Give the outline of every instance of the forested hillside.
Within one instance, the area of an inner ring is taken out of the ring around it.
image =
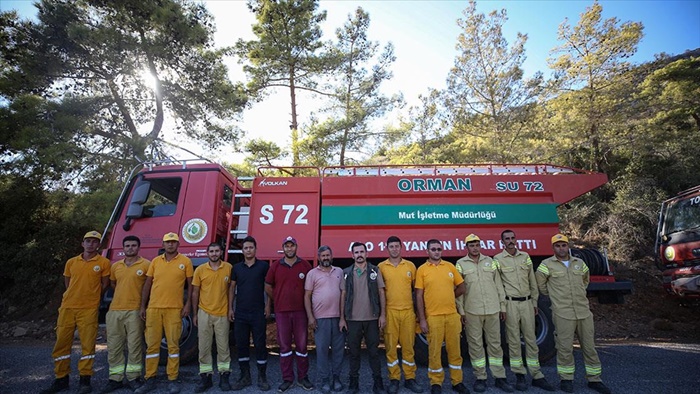
[[[578,244],[605,247],[620,264],[651,255],[660,201],[700,181],[700,161],[693,149],[700,145],[700,48],[678,55],[657,54],[656,59],[638,65],[629,62],[645,32],[641,23],[602,18],[602,6],[595,1],[577,21],[563,21],[559,28],[558,46],[549,53],[549,69],[526,78],[523,71],[527,31],[508,42],[501,31],[508,18],[505,10],[480,13],[472,1],[457,22],[462,32],[455,44],[458,52],[445,89],[426,92],[418,104],[396,115],[405,100],[401,92],[385,92],[381,85],[392,78],[393,44],[370,41],[371,15],[359,8],[332,37],[324,37],[319,26],[327,17],[315,0],[252,0],[248,6],[258,22],[252,27],[256,38],[223,49],[213,46],[214,23],[204,4],[175,0],[77,1],[41,0],[37,20],[26,20],[12,11],[0,13],[0,224],[0,249],[5,253],[0,268],[0,313],[16,316],[59,297],[62,285],[61,272],[66,259],[80,252],[79,237],[89,229],[102,229],[132,168],[142,161],[166,159],[174,153],[163,126],[211,151],[228,142],[239,143],[245,126],[237,122],[241,112],[265,99],[271,88],[289,91],[290,107],[280,108],[277,116],[290,117],[291,146],[281,146],[277,141],[256,139],[239,148],[248,155],[243,163],[227,163],[234,173],[251,174],[257,165],[306,165],[468,163],[549,163],[607,173],[609,184],[560,208],[562,227]],[[299,92],[311,92],[321,109],[305,122],[298,119]],[[243,64],[246,80],[232,82],[223,61],[231,56]],[[141,77],[147,69],[151,84]]]

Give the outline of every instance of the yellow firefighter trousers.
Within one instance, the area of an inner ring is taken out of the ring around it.
[[[536,342],[535,329],[535,321],[534,308],[530,300],[520,301],[506,300],[506,334],[509,352],[510,366],[513,373],[526,375],[528,370],[534,379],[543,378],[539,362],[539,350]],[[527,369],[524,367],[521,348],[521,334],[525,342],[526,362]]]
[[[182,322],[180,314],[181,308],[147,308],[146,329],[145,335],[147,346],[146,361],[145,359],[146,369],[145,378],[148,379],[156,376],[159,361],[160,351],[160,345],[164,332],[167,343],[168,349],[167,372],[168,380],[177,380],[179,372],[179,341],[181,334]]]
[[[387,324],[384,331],[384,338],[389,376],[389,380],[400,380],[401,376],[401,367],[399,363],[397,351],[397,345],[400,344],[401,348],[403,368],[405,379],[415,379],[416,375],[416,366],[414,356],[414,350],[416,319],[415,312],[411,309],[401,310],[387,309],[386,320],[387,318]]]
[[[55,366],[54,365],[55,378],[62,378],[70,374],[70,359],[75,330],[77,327],[81,345],[81,356],[78,365],[80,376],[92,376],[95,353],[95,344],[97,335],[98,323],[98,309],[88,309],[59,308],[59,312],[56,329],[56,342],[52,354]]]
[[[142,372],[144,323],[139,314],[139,310],[110,310],[106,316],[107,340],[109,371],[109,380],[122,381],[126,373],[126,378],[131,381],[140,377]],[[125,344],[128,351],[128,361],[125,368]]]
[[[229,337],[229,333],[230,323],[227,316],[217,316],[211,315],[199,308],[197,316],[198,318],[198,334],[199,366],[200,374],[213,374],[212,355],[212,345],[214,335],[216,339],[217,355],[217,369],[219,373],[230,372],[230,364],[231,360],[230,356]]]
[[[474,375],[477,380],[487,380],[486,365],[487,363],[483,345],[484,333],[487,345],[488,357],[488,363],[491,371],[494,378],[506,378],[505,370],[503,366],[503,351],[501,347],[500,326],[499,313],[484,315],[474,315],[466,312],[466,330],[470,359]]]
[[[450,372],[450,379],[453,386],[462,382],[463,377],[462,368],[462,360],[460,345],[460,341],[461,323],[459,314],[456,313],[448,315],[427,316],[428,330],[428,345],[429,359],[428,374],[431,385],[442,385],[444,378],[444,374],[441,357],[442,345],[444,340],[447,353]]]
[[[586,318],[575,320],[565,319],[554,315],[553,319],[555,327],[555,341],[557,352],[557,370],[559,375],[562,380],[574,380],[575,365],[573,353],[573,347],[574,333],[578,336],[579,342],[583,353],[586,372],[586,379],[590,382],[601,382],[602,366],[595,348],[594,337],[594,324],[592,315]]]

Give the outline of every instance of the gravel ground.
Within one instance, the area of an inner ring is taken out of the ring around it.
[[[700,372],[697,368],[697,363],[700,358],[700,344],[688,344],[665,342],[604,341],[598,342],[598,349],[604,368],[604,379],[615,393],[636,394],[670,392],[677,394],[697,394],[697,383],[700,379]],[[50,384],[53,378],[50,354],[53,342],[45,340],[3,340],[0,344],[0,393],[36,393]],[[98,344],[93,382],[94,392],[99,392],[107,382],[106,347],[103,340]],[[182,393],[192,393],[198,379],[196,362],[181,367]],[[577,349],[575,389],[576,393],[593,393],[584,383],[582,354]],[[274,391],[280,382],[279,356],[271,349],[269,360],[269,379]],[[361,376],[361,393],[371,393],[371,375],[365,354],[363,353]],[[550,382],[558,383],[555,361],[551,360],[543,365],[543,373]],[[428,389],[427,368],[420,366],[417,373],[417,381]],[[163,366],[159,370],[159,385],[155,393],[167,393]],[[464,382],[471,389],[473,377],[467,360],[464,367]],[[312,379],[316,376],[316,366],[315,351],[310,351],[310,375]],[[75,393],[78,379],[74,371],[71,376],[71,389]],[[79,350],[76,342],[72,360],[75,372]],[[297,386],[287,392],[294,394],[307,392]],[[490,379],[487,393],[498,393]],[[253,386],[240,392],[247,393],[258,392],[257,387]],[[442,388],[445,393],[451,392],[448,379]],[[343,382],[347,384],[347,363],[342,374]],[[215,377],[215,387],[207,392],[220,392],[216,384],[219,379]],[[529,392],[544,392],[538,389],[530,388]],[[400,393],[409,393],[402,386]],[[125,388],[117,393],[129,393]],[[509,380],[515,379],[509,371]],[[253,380],[257,376],[253,368]],[[232,380],[238,375],[235,370]],[[387,384],[385,369],[384,377]]]

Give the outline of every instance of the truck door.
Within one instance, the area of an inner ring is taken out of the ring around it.
[[[171,232],[180,233],[181,224],[184,207],[185,192],[188,188],[189,172],[168,173],[141,173],[130,193],[128,201],[121,214],[113,231],[111,250],[112,252],[110,257],[113,261],[123,258],[121,242],[125,236],[136,234],[141,240],[141,255],[149,259],[154,258],[162,247],[162,238],[164,233]]]

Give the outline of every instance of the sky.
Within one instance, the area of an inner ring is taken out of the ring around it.
[[[429,88],[445,88],[445,80],[457,54],[455,44],[460,32],[456,22],[469,1],[443,0],[381,0],[367,1],[321,0],[319,9],[327,11],[327,20],[322,24],[325,40],[333,38],[335,29],[341,26],[358,6],[368,12],[371,20],[368,38],[382,45],[393,42],[397,59],[392,68],[394,77],[383,85],[383,91],[387,94],[402,92],[408,105],[418,105],[418,95],[427,93]],[[677,1],[641,0],[601,0],[604,19],[615,17],[622,22],[641,22],[644,27],[644,35],[631,62],[638,64],[653,60],[658,53],[677,54],[700,47],[700,0]],[[558,45],[557,32],[560,24],[566,20],[573,26],[593,1],[517,0],[477,1],[477,10],[486,13],[498,9],[507,9],[508,18],[503,31],[506,39],[512,44],[518,32],[529,35],[525,48],[527,56],[524,66],[526,78],[538,71],[548,74],[547,59],[551,50]],[[290,103],[288,90],[280,89],[244,112],[239,126],[246,132],[244,142],[257,137],[271,140],[283,147],[289,146]],[[243,0],[211,0],[205,2],[216,21],[215,42],[217,46],[232,46],[238,39],[255,39],[250,26],[256,21]],[[30,17],[36,14],[31,1],[0,0],[0,10],[17,9],[22,16]],[[298,102],[301,125],[308,124],[310,112],[315,110],[313,97],[301,97]],[[242,161],[243,155],[232,153],[232,147],[222,147],[221,151],[214,155],[215,159],[234,163]],[[245,76],[236,59],[226,59],[232,81],[245,81]],[[396,122],[398,112],[384,118],[377,127]],[[198,146],[179,141],[190,149],[203,152]]]

